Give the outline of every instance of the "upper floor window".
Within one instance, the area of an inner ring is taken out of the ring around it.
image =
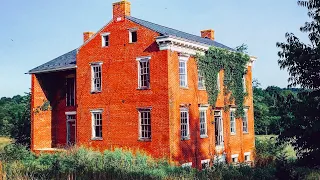
[[[102,47],[106,47],[109,46],[109,37],[110,33],[103,33],[102,35],[101,33],[102,41]]]
[[[244,116],[242,117],[243,127],[243,131],[244,133],[248,133],[248,119],[247,112],[248,114],[247,110],[244,110]]]
[[[203,90],[205,89],[205,84],[204,77],[200,70],[198,70],[198,89]]]
[[[137,57],[138,65],[138,88],[141,89],[149,89],[150,87],[150,66],[149,59],[150,61],[151,57],[139,57],[138,59]]]
[[[235,134],[236,132],[236,127],[235,114],[235,110],[231,109],[230,112],[230,130],[231,134]]]
[[[217,89],[219,92],[221,87],[220,86],[220,73],[218,71],[217,78]]]
[[[200,128],[200,137],[202,138],[207,137],[207,120],[206,113],[206,109],[202,108],[200,108],[199,111]]]
[[[91,111],[92,119],[92,139],[102,139],[102,110],[98,109],[99,110],[93,110]]]
[[[139,139],[144,140],[150,140],[151,138],[151,114],[150,109],[139,109]]]
[[[101,92],[102,88],[102,63],[92,63],[91,66],[91,80],[92,78],[91,85],[91,92]]]
[[[189,112],[187,108],[181,108],[180,110],[180,114],[181,130],[181,138],[182,140],[187,139],[191,138],[190,137],[189,130]]]
[[[244,155],[244,161],[247,162],[251,161],[250,158],[250,154],[252,153],[248,152],[245,152]]]
[[[188,56],[179,56],[179,73],[180,87],[188,87],[187,74],[187,62],[189,58]]]
[[[75,80],[74,76],[70,77],[67,77],[66,80],[66,106],[75,106]]]
[[[135,29],[130,29],[129,32],[129,42],[132,43],[137,42],[137,30]]]

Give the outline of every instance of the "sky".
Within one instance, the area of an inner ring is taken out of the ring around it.
[[[293,32],[303,40],[307,40],[306,34],[301,33],[298,28],[308,20],[306,9],[298,6],[296,0],[268,0],[264,1],[250,0],[167,0],[158,1],[154,0],[129,0],[131,4],[131,15],[138,18],[187,32],[199,36],[202,29],[215,29],[215,40],[230,47],[235,47],[244,43],[248,45],[248,54],[259,57],[253,66],[253,78],[258,80],[263,88],[273,85],[286,88],[288,75],[287,70],[280,70],[276,60],[278,60],[276,42],[285,42],[285,32]],[[112,3],[118,0],[56,0],[52,1],[34,0],[0,0],[0,97],[7,96],[21,95],[30,91],[31,77],[26,73],[31,69],[80,46],[83,41],[83,31],[97,31],[112,19]]]

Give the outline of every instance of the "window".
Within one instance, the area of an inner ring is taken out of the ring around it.
[[[222,146],[223,144],[223,127],[222,116],[221,111],[214,111],[214,115],[215,127],[215,142],[216,146]]]
[[[132,43],[137,42],[137,32],[134,28],[133,30],[129,30],[129,42]]]
[[[248,133],[248,123],[247,110],[244,110],[244,116],[242,117],[243,127],[243,131],[244,133]]]
[[[151,116],[150,109],[140,109],[139,112],[139,139],[143,140],[150,139],[151,139]]]
[[[109,46],[109,37],[110,33],[103,33],[102,35],[101,33],[102,41],[102,47],[106,47]]]
[[[66,80],[66,106],[75,106],[75,78],[73,77],[67,77]]]
[[[232,164],[233,163],[238,163],[238,154],[235,154],[231,155]]]
[[[202,171],[203,170],[209,168],[210,164],[210,159],[205,159],[207,160],[201,160]]]
[[[187,108],[181,108],[180,110],[180,114],[181,130],[181,138],[182,140],[189,139],[189,113]]]
[[[236,132],[236,127],[235,114],[235,110],[230,110],[230,130],[231,134],[235,134]]]
[[[220,73],[218,71],[217,78],[217,88],[219,92],[220,90]]]
[[[138,65],[138,88],[141,89],[149,89],[150,87],[150,66],[149,59],[150,61],[151,57],[139,57],[138,59],[137,57]]]
[[[188,87],[187,76],[187,62],[189,57],[187,56],[179,56],[179,73],[180,87]]]
[[[183,163],[181,166],[181,167],[186,168],[191,168],[192,166],[192,162],[187,162],[189,163]]]
[[[91,110],[92,120],[92,138],[95,139],[102,139],[102,110],[93,110],[92,112]]]
[[[248,152],[245,152],[244,155],[244,161],[247,162],[251,161],[250,158],[250,154],[252,153]]]
[[[200,137],[205,138],[203,137],[207,137],[207,123],[206,114],[206,110],[200,109],[200,111],[198,112],[200,112],[199,116],[200,124]]]
[[[242,79],[243,83],[243,91],[246,92],[246,79],[245,75],[247,74],[244,74]]]
[[[100,92],[102,89],[102,76],[101,76],[102,74],[101,69],[102,63],[93,63],[95,64],[91,64],[91,69],[92,73],[91,78],[92,76],[91,91],[94,92]]]
[[[198,70],[198,89],[203,90],[205,89],[205,83],[203,74],[199,71],[201,70]]]

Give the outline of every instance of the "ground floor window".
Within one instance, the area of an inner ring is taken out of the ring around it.
[[[150,109],[139,109],[139,139],[145,140],[146,139],[151,139],[151,114]]]
[[[250,152],[245,152],[244,155],[244,161],[247,162],[251,161],[250,156]]]
[[[192,162],[187,162],[189,163],[183,163],[181,166],[181,167],[186,168],[191,168],[192,166]]]
[[[189,134],[189,113],[188,108],[181,108],[180,111],[181,132],[181,139],[188,139],[190,137]]]
[[[95,139],[102,139],[102,110],[93,110],[92,112],[91,110],[92,120],[92,138]]]
[[[215,127],[215,142],[216,146],[222,146],[224,141],[223,140],[223,129],[222,114],[220,110],[218,111],[214,111],[214,115]]]
[[[232,163],[238,163],[238,156],[240,155],[236,154],[232,154],[234,155],[231,155],[231,159]]]

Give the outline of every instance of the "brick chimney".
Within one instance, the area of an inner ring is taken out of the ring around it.
[[[83,43],[84,43],[94,34],[96,33],[93,32],[84,32],[83,35]]]
[[[130,16],[131,12],[131,6],[130,2],[129,2],[126,0],[121,0],[121,1],[113,3],[113,20],[117,22],[119,21],[123,21],[125,17],[126,16]]]
[[[213,40],[214,40],[214,30],[210,29],[208,30],[202,30],[201,33],[201,37],[206,38]]]

